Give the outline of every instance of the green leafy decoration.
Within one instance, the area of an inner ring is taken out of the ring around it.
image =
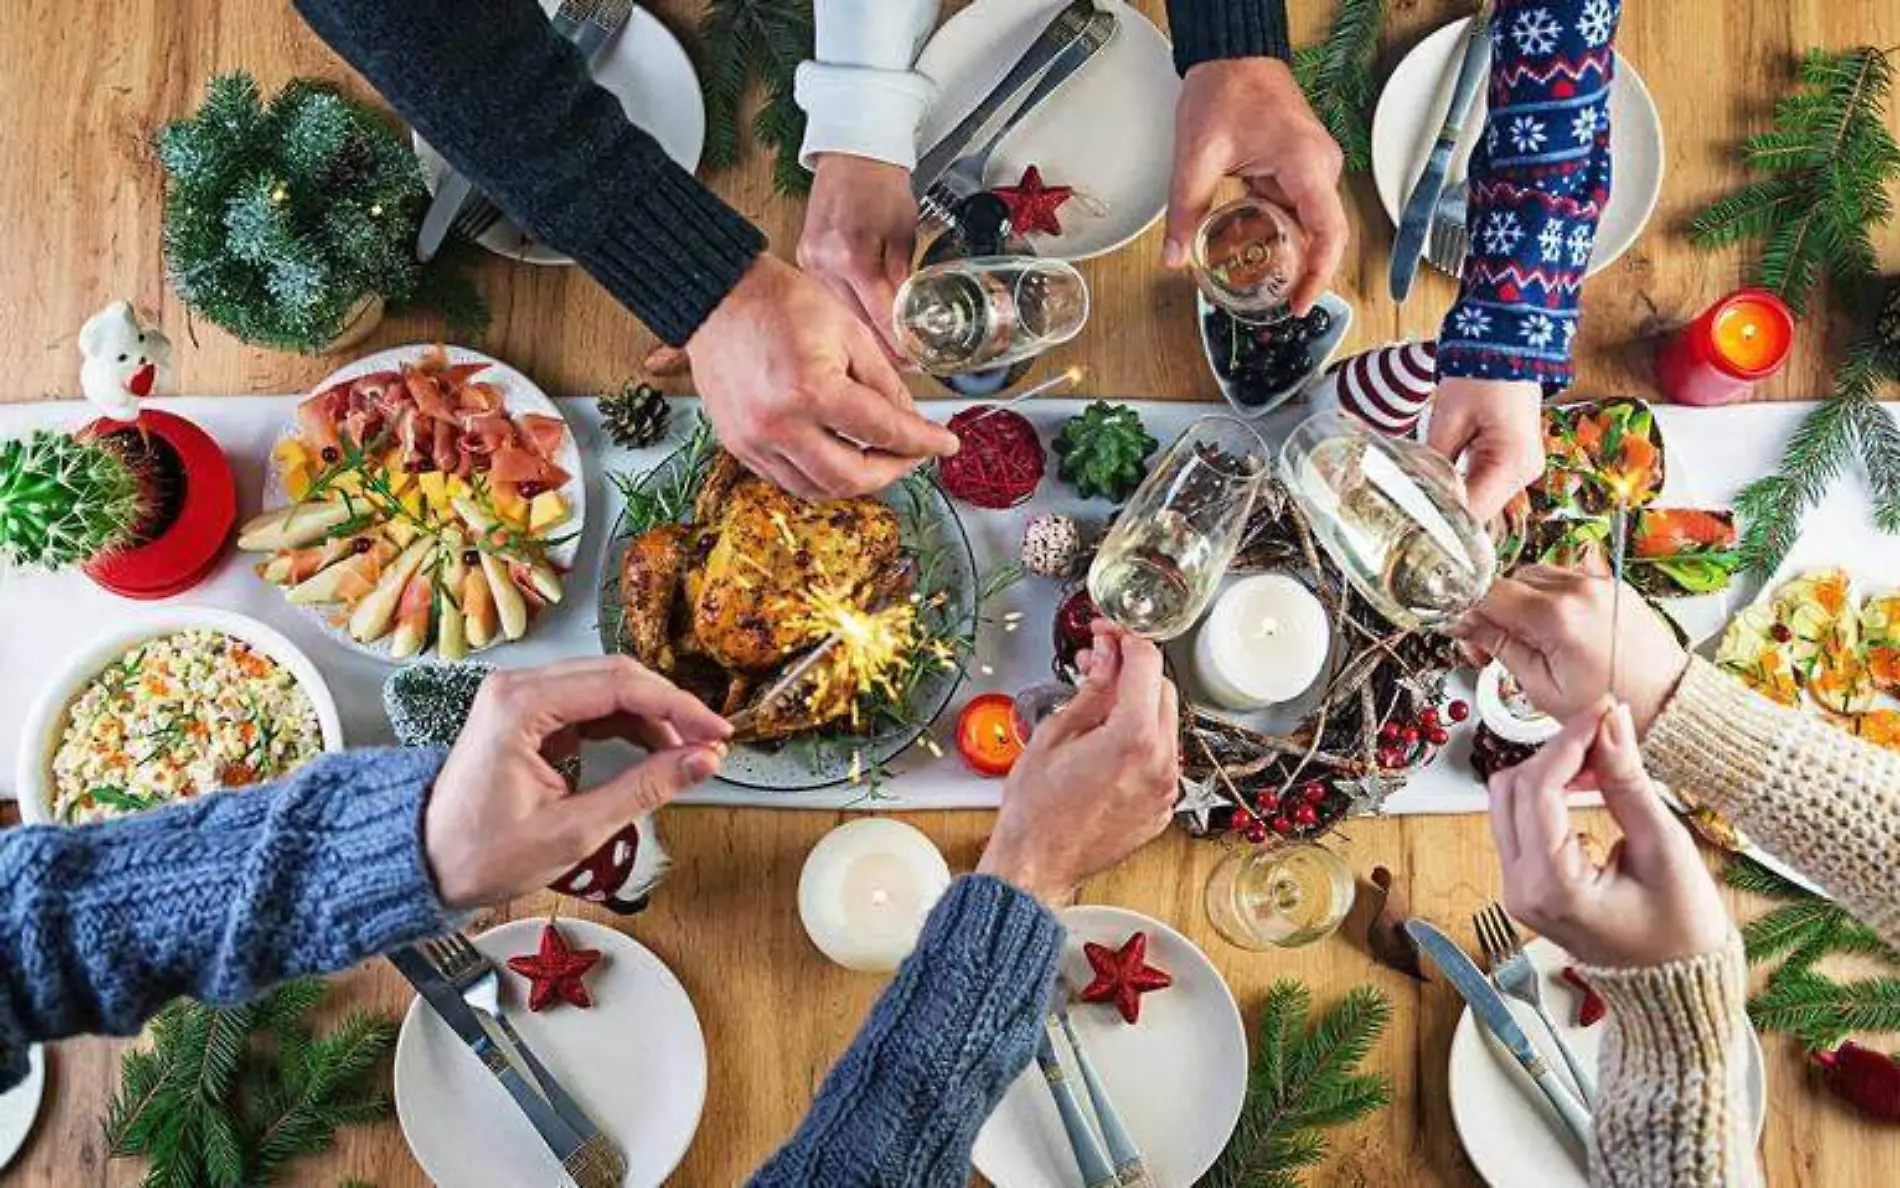
[[[1311,107],[1342,149],[1346,169],[1359,173],[1371,168],[1371,120],[1378,92],[1373,66],[1385,17],[1385,0],[1340,0],[1328,33],[1322,43],[1295,51],[1292,70]]]
[[[1240,1120],[1219,1160],[1202,1183],[1217,1188],[1293,1188],[1300,1183],[1300,1171],[1322,1162],[1327,1149],[1322,1129],[1356,1122],[1390,1103],[1393,1089],[1386,1076],[1355,1071],[1391,1020],[1391,1004],[1375,987],[1355,987],[1316,1020],[1309,1020],[1312,1000],[1304,984],[1284,979],[1270,986],[1262,1014],[1258,1045]]]
[[[788,196],[808,193],[811,177],[798,160],[805,129],[805,116],[792,95],[796,67],[814,54],[815,29],[811,0],[712,0],[698,26],[702,50],[701,76],[708,123],[703,158],[709,169],[731,168],[741,158],[741,113],[750,80],[756,74],[764,93],[763,105],[750,123],[753,136],[775,152],[773,175],[775,190]]]

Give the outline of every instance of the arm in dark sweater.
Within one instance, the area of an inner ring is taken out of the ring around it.
[[[1168,13],[1177,71],[1184,76],[1191,67],[1204,61],[1264,56],[1288,60],[1291,56],[1285,0],[1168,0]]]
[[[125,819],[79,827],[29,826],[0,833],[0,1089],[25,1076],[28,1043],[84,1033],[130,1034],[169,1000],[184,993],[209,1002],[237,1003],[286,978],[334,971],[441,930],[445,919],[423,851],[419,823],[425,793],[444,760],[442,749],[367,751],[322,757],[275,785],[221,794]]]
[[[918,944],[824,1084],[807,1117],[791,1140],[758,1171],[752,1182],[758,1188],[829,1188],[841,1185],[959,1186],[968,1183],[974,1137],[1010,1084],[1031,1061],[1048,1007],[1064,934],[1055,917],[1037,901],[994,877],[974,875],[959,879],[931,913]]]
[[[297,7],[319,35],[372,82],[404,119],[513,218],[545,243],[570,255],[668,343],[681,345],[734,285],[766,243],[761,233],[669,159],[653,139],[628,122],[616,98],[590,80],[578,51],[556,34],[534,0],[297,0]]]

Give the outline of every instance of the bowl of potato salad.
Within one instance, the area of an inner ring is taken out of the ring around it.
[[[215,609],[182,607],[139,619],[107,634],[76,657],[49,684],[29,714],[18,755],[17,792],[24,821],[77,824],[139,812],[220,790],[267,782],[288,774],[325,751],[342,749],[341,727],[333,699],[315,665],[282,634],[248,617]]]

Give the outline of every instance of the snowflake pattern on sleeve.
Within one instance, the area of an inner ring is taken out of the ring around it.
[[[1486,129],[1471,163],[1468,225],[1472,235],[1459,298],[1443,322],[1437,357],[1439,375],[1541,380],[1548,389],[1566,387],[1572,378],[1571,353],[1577,329],[1579,292],[1594,246],[1597,224],[1611,187],[1608,98],[1615,67],[1613,42],[1621,11],[1620,0],[1499,0],[1491,33],[1493,48]]]

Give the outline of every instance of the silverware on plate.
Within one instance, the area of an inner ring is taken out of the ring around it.
[[[1585,1103],[1594,1104],[1596,1093],[1595,1077],[1566,1041],[1543,1005],[1540,972],[1523,949],[1518,933],[1503,907],[1494,901],[1473,915],[1474,926],[1491,980],[1501,992],[1531,1006],[1554,1041]]]
[[[1071,1022],[1065,993],[1058,998],[1055,1017],[1072,1051],[1121,1188],[1151,1188],[1156,1183],[1147,1168],[1142,1153],[1133,1140],[1107,1092]],[[1064,980],[1065,991],[1073,991]]]
[[[1102,1151],[1081,1107],[1057,1054],[1053,1041],[1056,1018],[1052,1014],[1045,1017],[1036,1052],[1036,1060],[1057,1109],[1086,1188],[1114,1188],[1119,1183],[1116,1171]]]
[[[1450,165],[1467,119],[1489,68],[1490,50],[1489,28],[1491,12],[1491,0],[1483,0],[1468,29],[1451,101],[1423,171],[1404,204],[1390,264],[1389,283],[1393,300],[1403,302],[1412,287]]]
[[[1424,257],[1437,268],[1455,277],[1460,276],[1469,250],[1469,236],[1467,227],[1468,205],[1468,185],[1461,183],[1454,187],[1448,187],[1441,195],[1433,211]]]

